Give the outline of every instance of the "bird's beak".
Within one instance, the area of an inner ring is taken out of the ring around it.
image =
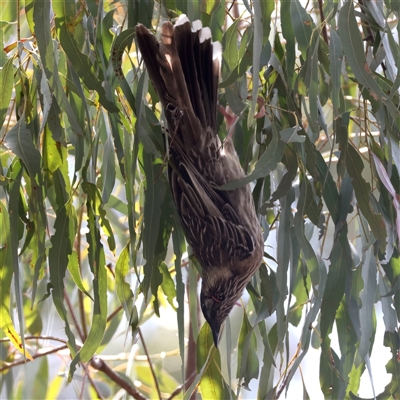
[[[218,347],[219,336],[220,330],[220,325],[216,324],[212,324],[211,327],[214,344],[217,349]]]

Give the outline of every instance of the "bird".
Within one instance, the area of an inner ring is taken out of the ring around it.
[[[210,28],[202,26],[201,21],[194,21],[191,26],[189,19],[185,15],[178,17],[174,25],[169,21],[162,23],[160,40],[141,23],[135,27],[137,45],[163,109],[167,125],[166,134],[168,142],[168,178],[174,201],[186,238],[202,268],[202,282],[200,300],[202,312],[211,329],[214,345],[218,347],[221,326],[242,295],[244,289],[261,264],[264,250],[263,236],[249,184],[234,190],[220,190],[222,185],[245,176],[233,143],[232,128],[223,142],[219,139],[217,122],[218,100],[218,84],[220,77],[220,64],[221,44],[212,41]]]

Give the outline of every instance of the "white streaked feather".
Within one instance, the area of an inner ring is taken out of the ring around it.
[[[220,42],[217,41],[212,43],[213,47],[213,60],[219,59],[217,60],[221,61],[222,53],[222,46]]]
[[[192,32],[196,32],[202,29],[202,22],[200,20],[196,20],[192,22]]]
[[[200,43],[202,43],[207,40],[210,39],[211,39],[211,31],[209,27],[206,27],[201,29],[199,37]]]
[[[184,14],[181,14],[176,21],[175,26],[177,26],[185,24],[186,22],[190,22],[188,17]]]

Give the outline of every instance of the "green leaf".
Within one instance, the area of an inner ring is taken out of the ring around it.
[[[354,389],[358,390],[361,376],[353,364],[356,351],[358,338],[351,320],[346,304],[342,302],[337,312],[336,322],[340,348],[341,352],[340,367],[340,375],[345,378],[349,376],[349,385]],[[338,398],[345,398],[346,391],[348,395],[348,389],[346,381],[340,380],[339,387],[335,392]]]
[[[286,143],[295,142],[301,143],[305,141],[305,136],[301,136],[296,133],[300,130],[298,126],[294,126],[296,127],[284,129],[280,131],[280,137],[282,141]]]
[[[74,249],[71,254],[68,257],[68,271],[69,271],[74,282],[82,293],[83,293],[87,296],[93,301],[93,297],[88,292],[85,288],[83,284],[79,268],[78,257],[78,255]]]
[[[262,211],[266,213],[266,207],[270,207],[275,201],[282,197],[286,196],[286,195],[292,187],[293,182],[296,178],[298,170],[298,161],[295,152],[288,146],[286,146],[284,156],[282,160],[286,167],[287,171],[282,178],[277,188],[267,203],[260,208],[258,212],[262,213]]]
[[[314,28],[314,24],[312,18],[302,6],[299,0],[292,0],[290,3],[290,15],[293,28],[298,44],[299,48],[302,53],[304,58],[309,47],[312,30]]]
[[[10,58],[5,64],[0,71],[0,87],[2,88],[0,94],[0,127],[2,126],[5,120],[10,103],[11,99],[12,92],[14,79],[14,73],[13,58]]]
[[[386,246],[386,229],[381,215],[375,213],[372,208],[370,200],[371,190],[371,185],[363,178],[362,173],[364,166],[361,157],[351,144],[347,149],[347,171],[353,181],[352,181],[358,205],[365,218],[366,218],[375,237],[377,239],[380,251],[384,254]]]
[[[50,10],[50,0],[45,0],[34,3],[34,14],[35,34],[43,67],[50,86],[54,92],[59,107],[67,114],[68,120],[72,128],[72,132],[76,135],[82,135],[83,132],[69,103],[59,76],[58,65],[56,59],[56,50],[53,44],[49,18]],[[76,142],[77,137],[73,137],[71,141]],[[56,5],[62,2],[56,2],[55,5]]]
[[[244,75],[249,67],[251,66],[253,54],[253,43],[252,26],[250,26],[243,36],[239,52],[239,56],[240,60],[236,67],[225,80],[222,81],[219,85],[220,88],[224,88],[236,82],[238,78]]]
[[[346,169],[346,160],[349,136],[348,133],[349,121],[350,113],[345,113],[335,119],[333,125],[336,138],[336,142],[339,144],[340,152],[340,156],[337,165],[337,171],[339,175],[343,178],[345,177]]]
[[[322,343],[322,350],[320,360],[320,374],[319,376],[321,388],[325,398],[328,398],[332,392],[334,387],[336,389],[339,385],[340,378],[336,367],[340,362],[336,353],[333,349],[329,347],[330,342],[331,341],[327,340]]]
[[[225,88],[226,98],[229,105],[235,115],[240,116],[245,109],[246,108],[246,104],[241,100],[239,95],[238,94],[236,89],[236,85],[232,85]]]
[[[279,266],[276,275],[276,292],[273,299],[276,301],[276,310],[278,339],[278,350],[283,354],[283,345],[285,338],[285,333],[287,330],[287,325],[288,321],[286,317],[286,313],[284,308],[284,304],[287,299],[288,293],[287,280],[288,282],[288,270],[290,255],[291,241],[290,228],[293,221],[291,205],[295,199],[293,191],[290,191],[286,196],[280,199],[281,209],[281,213],[279,226],[277,234],[277,262]]]
[[[129,242],[123,249],[120,254],[117,261],[115,268],[115,272],[116,286],[117,295],[122,305],[125,312],[127,318],[130,320],[132,312],[133,302],[133,294],[129,284],[124,280],[129,271],[129,255],[130,257],[129,248]]]
[[[176,289],[178,308],[177,313],[179,348],[182,362],[181,366],[182,378],[184,381],[185,361],[185,332],[184,317],[185,295],[185,285],[183,281],[181,260],[183,254],[186,249],[183,231],[181,227],[177,212],[175,209],[174,216],[174,225],[175,227],[172,233],[173,246],[175,255],[176,283]]]
[[[358,82],[370,90],[371,94],[376,100],[380,100],[387,108],[393,118],[397,118],[399,114],[395,106],[383,92],[375,80],[370,70],[365,57],[364,48],[357,22],[355,18],[353,1],[344,3],[339,13],[338,31],[340,36],[343,49],[347,61]]]
[[[60,173],[55,180],[57,198],[58,202],[65,205],[60,207],[57,213],[54,225],[55,232],[50,239],[52,247],[50,249],[48,259],[49,264],[50,280],[52,287],[52,294],[53,302],[59,315],[65,323],[65,332],[67,336],[69,348],[73,356],[76,354],[76,348],[75,337],[70,328],[67,317],[67,312],[63,304],[64,294],[64,279],[67,268],[69,255],[72,253],[72,245],[71,238],[75,232],[73,213],[70,204],[65,202],[65,184]],[[72,378],[73,371],[70,373]]]
[[[331,78],[332,88],[331,96],[334,116],[337,116],[339,113],[340,102],[341,88],[341,71],[343,60],[343,54],[342,45],[339,37],[335,31],[331,29],[330,32],[329,53],[330,67],[330,74]]]
[[[101,344],[106,327],[107,319],[107,275],[104,250],[100,238],[100,232],[96,224],[96,216],[95,212],[96,206],[96,197],[88,193],[87,207],[88,219],[88,226],[87,241],[89,245],[89,253],[88,255],[90,268],[93,274],[93,293],[94,297],[93,312],[89,333],[83,345],[73,360],[70,367],[71,376],[78,362],[88,362],[93,356]]]
[[[285,61],[286,66],[285,70],[287,77],[289,90],[291,92],[294,75],[295,66],[296,58],[296,48],[295,35],[291,18],[291,12],[288,12],[287,7],[280,7],[280,14],[281,20],[282,34],[286,41],[286,50],[285,55],[286,63]],[[279,57],[278,59],[283,63],[283,62]]]
[[[258,378],[259,372],[259,363],[257,353],[257,342],[254,330],[249,321],[246,313],[244,313],[242,325],[239,336],[238,351],[238,363],[237,378],[243,378],[244,380],[242,384],[243,387],[248,389],[248,386],[251,380]]]
[[[361,362],[365,360],[369,352],[374,339],[374,305],[377,286],[376,273],[376,264],[372,247],[370,247],[366,252],[365,259],[361,267],[362,269],[361,275],[363,280],[364,286],[360,294],[360,299],[362,304],[360,310],[360,320],[361,336],[358,350],[355,362],[355,366],[359,366]]]
[[[167,266],[165,262],[161,262],[160,266],[160,270],[162,274],[163,278],[161,286],[164,293],[167,297],[168,302],[176,312],[176,308],[173,301],[176,296],[176,291],[174,282],[171,276]]]
[[[398,360],[398,350],[400,347],[400,337],[398,332],[388,332],[386,331],[384,335],[384,346],[389,348],[391,352],[391,358],[386,365],[386,372],[392,375],[392,379],[386,387],[382,397],[386,395],[388,398],[389,394],[395,399],[400,388],[400,366]]]
[[[46,125],[43,136],[43,166],[44,170],[52,174],[64,163],[65,157],[67,152],[62,149],[60,143],[56,142],[53,137],[52,133],[50,130],[48,125]]]
[[[152,390],[146,393],[149,399],[154,399],[158,397],[158,394],[154,382],[154,378],[149,365],[136,365],[136,362],[134,367],[135,377],[135,381],[136,379],[140,382],[146,387]],[[172,393],[176,388],[179,384],[174,377],[169,374],[165,369],[161,369],[156,363],[153,367],[159,386],[160,391],[163,393]],[[135,386],[128,377],[123,375],[123,378],[128,380],[132,386]]]
[[[196,260],[190,259],[189,260],[187,284],[187,294],[189,305],[189,311],[190,325],[192,332],[193,338],[196,343],[199,333],[199,325],[200,325],[198,312],[199,308],[198,289],[198,270],[202,268],[197,265]]]
[[[139,80],[137,93],[136,106],[137,116],[136,129],[145,148],[147,153],[151,153],[156,157],[164,153],[164,147],[159,120],[155,117],[153,112],[149,108],[144,105],[142,98],[142,94],[146,80],[146,76],[144,73]]]
[[[237,66],[239,61],[238,40],[238,28],[240,20],[239,17],[225,32],[223,36],[223,40],[222,42],[224,51],[223,52],[223,57],[225,61],[226,61],[230,71],[233,71]]]
[[[141,289],[147,299],[150,284],[155,277],[159,285],[161,284],[162,276],[157,265],[154,264],[156,239],[160,228],[161,208],[165,198],[166,186],[161,180],[160,175],[163,167],[159,159],[155,162],[152,156],[145,151],[142,152],[144,172],[146,176],[145,195],[146,204],[144,209],[143,246],[143,255],[146,261],[144,268],[144,277],[142,282]],[[152,291],[153,295],[157,295],[156,287],[152,283]]]
[[[260,375],[261,377],[258,389],[257,398],[265,399],[267,395],[273,388],[273,377],[275,369],[274,370],[275,364],[272,355],[276,350],[278,338],[277,337],[277,328],[276,324],[274,324],[265,338],[263,336],[263,342],[268,341],[268,346],[266,346],[264,350],[263,361],[263,366]]]
[[[301,179],[300,184],[300,196],[298,202],[297,208],[298,210],[295,215],[294,220],[294,225],[297,238],[309,272],[310,274],[314,290],[320,285],[319,266],[318,260],[312,247],[310,243],[307,239],[305,235],[304,226],[304,221],[303,217],[305,214],[304,210],[306,206],[307,189],[307,185],[304,179]]]
[[[393,299],[391,295],[387,294],[390,293],[389,284],[387,276],[384,276],[380,274],[378,275],[379,283],[379,290],[381,298],[382,309],[384,316],[384,321],[386,330],[392,332],[396,331],[397,323],[396,308]]]
[[[136,100],[133,94],[130,86],[126,80],[121,69],[123,53],[126,47],[130,48],[135,34],[135,28],[134,27],[126,29],[122,32],[116,37],[113,45],[111,51],[111,60],[114,70],[115,75],[119,78],[119,84],[132,110],[136,113]]]
[[[107,242],[111,251],[115,251],[115,240],[112,228],[108,219],[107,218],[106,212],[103,205],[101,195],[99,189],[93,184],[85,183],[81,186],[88,195],[92,204],[93,211],[96,217],[99,217],[99,222],[104,232],[108,237]]]
[[[336,223],[339,216],[339,195],[334,181],[332,175],[327,166],[320,152],[316,151],[314,145],[308,140],[306,140],[306,146],[312,146],[313,150],[312,149],[313,154],[316,158],[316,170],[318,173],[321,180],[322,178],[324,182],[323,191],[323,198],[326,205],[331,215],[334,222]],[[307,151],[307,161],[309,161],[311,152]],[[307,163],[308,172],[311,169]]]
[[[104,145],[104,152],[103,161],[101,167],[101,174],[103,179],[102,192],[102,201],[105,205],[108,201],[114,188],[116,176],[115,165],[115,157],[114,148],[112,143],[111,136],[109,136],[106,141]]]
[[[9,264],[9,268],[12,264],[14,275],[14,286],[18,318],[21,328],[21,332],[23,348],[25,348],[24,336],[22,335],[25,325],[24,319],[23,304],[21,282],[21,272],[18,255],[18,249],[20,236],[19,232],[20,226],[20,207],[24,208],[20,201],[21,195],[21,184],[23,173],[22,163],[16,161],[12,173],[13,183],[9,195],[9,223],[4,224],[8,232],[7,225],[9,226],[10,236],[11,243],[8,247],[11,254],[12,263]],[[36,227],[28,221],[27,230],[32,231],[32,235],[29,239],[31,242]],[[38,247],[40,246],[35,246],[32,258],[37,257]]]
[[[25,347],[14,327],[10,312],[10,304],[11,286],[14,270],[13,265],[9,215],[2,201],[0,201],[0,224],[2,228],[0,231],[0,307],[0,327],[13,345],[14,347],[28,358],[33,360],[29,353],[25,349]]]
[[[345,289],[346,277],[351,270],[353,262],[351,255],[351,251],[347,237],[347,229],[343,229],[339,237],[334,242],[330,256],[330,263],[326,286],[321,307],[321,339],[324,340],[331,333],[333,324],[335,320],[336,312],[343,298]]]
[[[307,116],[310,127],[314,133],[318,133],[320,129],[317,122],[319,117],[318,112],[318,103],[321,96],[319,89],[318,55],[319,45],[319,30],[315,29],[311,37],[311,39],[307,49],[307,58],[305,66],[303,68],[303,72],[306,67],[304,82],[308,89],[308,99],[310,114],[311,115]]]
[[[253,3],[254,10],[253,19],[254,34],[253,32],[253,49],[252,72],[252,93],[251,108],[249,113],[249,117],[247,125],[251,127],[258,99],[259,78],[260,64],[260,58],[262,50],[263,44],[263,17],[262,8],[260,2],[257,1]]]
[[[71,63],[79,76],[89,90],[94,90],[98,93],[100,103],[110,112],[118,112],[119,110],[117,106],[111,101],[107,99],[105,91],[101,83],[95,75],[94,68],[89,58],[79,50],[78,45],[71,31],[73,30],[72,23],[68,21],[69,15],[65,13],[64,8],[68,8],[67,4],[69,0],[62,0],[53,4],[53,7],[56,14],[56,24],[60,42]]]
[[[221,363],[219,351],[214,346],[211,330],[208,323],[204,323],[200,331],[197,342],[197,370],[199,374],[202,371],[199,388],[203,399],[220,399],[224,398],[224,391],[223,378],[221,374]]]
[[[26,168],[31,179],[33,179],[40,172],[41,156],[39,152],[36,148],[33,143],[31,134],[25,123],[25,119],[23,115],[14,126],[7,134],[4,141],[8,148],[16,155],[20,158]]]

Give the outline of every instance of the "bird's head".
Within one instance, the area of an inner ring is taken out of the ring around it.
[[[203,279],[200,297],[201,307],[203,314],[211,329],[215,346],[218,347],[218,340],[221,326],[230,312],[241,296],[243,291],[243,286],[238,285],[238,280],[233,277],[228,278],[219,276],[216,280],[203,275]]]

